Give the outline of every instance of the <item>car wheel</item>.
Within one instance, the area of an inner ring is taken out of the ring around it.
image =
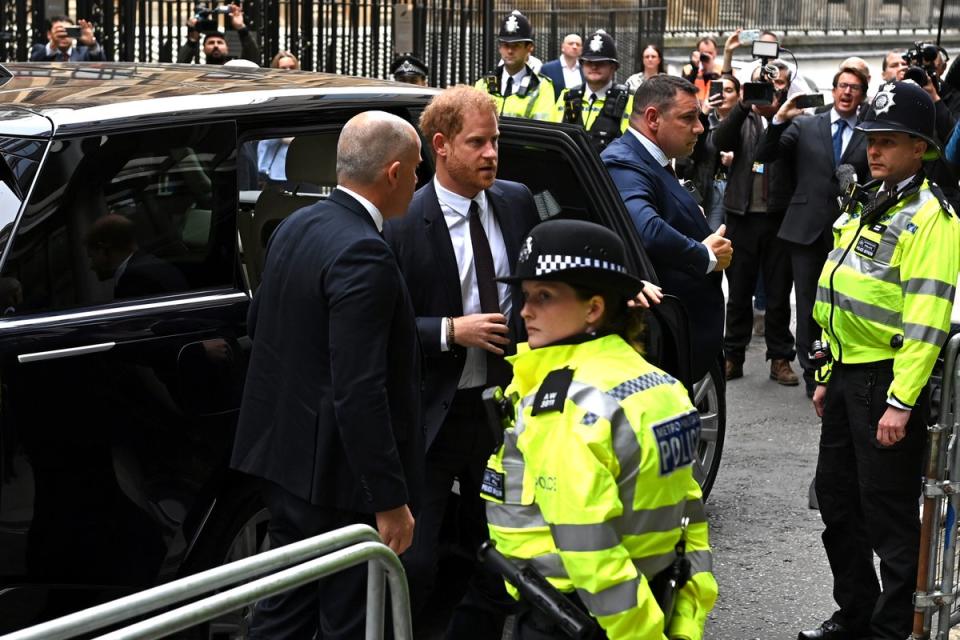
[[[726,411],[724,390],[725,386],[720,369],[719,364],[715,364],[704,378],[694,385],[694,404],[700,414],[701,430],[696,459],[694,463],[694,475],[702,489],[704,501],[708,497],[719,469],[724,440]]]
[[[220,501],[205,526],[201,538],[193,552],[184,575],[227,564],[270,549],[267,531],[269,514],[258,493],[251,488]],[[190,640],[241,640],[246,638],[253,607],[245,607],[188,630]]]

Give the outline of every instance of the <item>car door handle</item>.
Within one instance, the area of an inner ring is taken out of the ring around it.
[[[101,343],[69,348],[39,352],[23,354],[18,355],[18,362],[22,364],[26,363],[52,360],[108,351],[117,344],[114,342]]]

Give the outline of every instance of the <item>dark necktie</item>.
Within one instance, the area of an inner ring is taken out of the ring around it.
[[[505,98],[509,97],[512,93],[513,89],[513,76],[509,76],[507,81],[505,90],[503,96]]]
[[[838,119],[836,122],[836,129],[832,137],[833,150],[835,165],[839,165],[842,154],[843,146],[843,134],[848,125],[846,121],[842,119]]]
[[[676,179],[678,177],[677,176],[674,169],[672,165],[668,162],[664,167],[664,168],[672,177]]]
[[[482,225],[480,215],[479,206],[476,201],[471,201],[469,212],[469,225],[477,286],[482,313],[501,313],[494,262],[487,235]],[[510,368],[502,358],[486,350],[487,374],[487,384],[492,385],[496,384],[503,385],[510,381]]]

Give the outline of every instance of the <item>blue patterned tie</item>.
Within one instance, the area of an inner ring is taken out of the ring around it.
[[[833,153],[834,154],[835,166],[839,165],[842,154],[843,144],[843,133],[847,127],[847,122],[843,119],[838,119],[836,122],[836,129],[832,137]]]

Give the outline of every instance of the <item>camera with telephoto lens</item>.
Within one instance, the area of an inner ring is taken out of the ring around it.
[[[909,66],[904,78],[909,78],[922,87],[926,85],[928,80],[933,82],[934,86],[939,93],[942,87],[936,68],[936,61],[939,54],[944,50],[940,47],[929,43],[916,42],[913,46],[904,53],[903,57]]]
[[[204,33],[219,32],[219,27],[216,16],[219,15],[230,15],[230,5],[220,5],[210,8],[204,5],[196,5],[195,14],[196,23],[194,27],[197,31]]]

